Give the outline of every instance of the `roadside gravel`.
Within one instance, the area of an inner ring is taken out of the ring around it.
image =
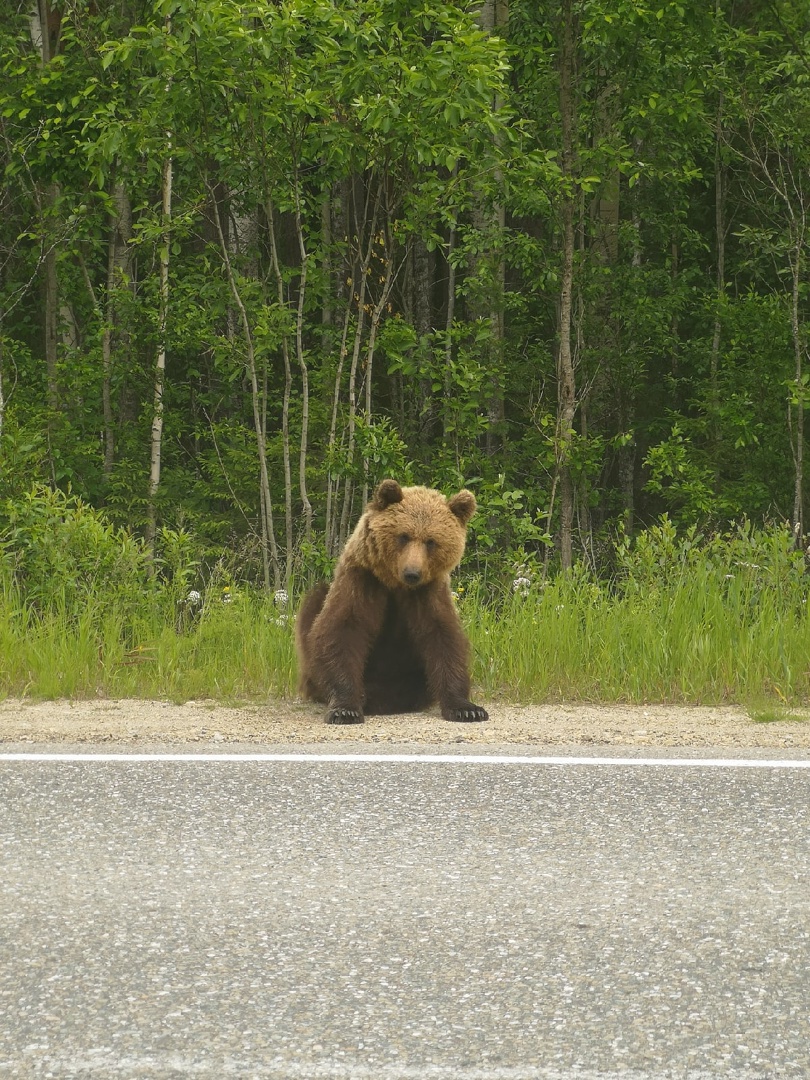
[[[318,706],[288,700],[270,700],[262,704],[228,706],[212,701],[191,701],[180,704],[163,701],[125,700],[97,700],[33,702],[8,699],[0,702],[0,743],[78,743],[171,744],[188,743],[337,744],[344,743],[409,744],[516,744],[546,746],[578,746],[776,748],[810,749],[810,717],[758,724],[741,707],[643,705],[639,706],[578,704],[526,706],[485,702],[492,718],[485,724],[451,724],[434,713],[369,718],[363,726],[325,726]]]

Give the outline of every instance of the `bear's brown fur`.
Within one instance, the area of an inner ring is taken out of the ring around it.
[[[296,624],[300,692],[307,698],[327,703],[326,723],[362,723],[364,715],[422,710],[437,700],[445,719],[455,721],[482,721],[488,719],[486,711],[470,701],[469,644],[453,604],[450,588],[450,573],[458,564],[464,551],[467,525],[476,508],[475,496],[465,489],[448,498],[429,488],[402,486],[390,478],[379,485],[340,557],[331,585],[319,585],[304,598]]]

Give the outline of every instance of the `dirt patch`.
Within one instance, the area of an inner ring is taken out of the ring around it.
[[[231,707],[202,700],[176,704],[163,701],[119,700],[31,702],[8,699],[0,703],[0,742],[33,743],[122,743],[129,744],[226,743],[299,744],[364,742],[382,744],[509,744],[571,746],[577,745],[810,749],[810,718],[756,724],[743,709],[734,707],[551,705],[537,706],[489,705],[491,720],[483,724],[450,724],[433,713],[369,718],[363,726],[325,726],[318,707],[296,702],[280,701]]]

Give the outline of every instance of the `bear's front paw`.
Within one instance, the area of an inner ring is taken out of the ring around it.
[[[364,722],[364,717],[362,711],[354,708],[342,706],[337,706],[328,710],[324,721],[328,724],[359,724]]]
[[[454,722],[483,722],[489,719],[488,713],[485,709],[470,702],[464,704],[455,708],[447,709],[442,709],[442,714],[446,720]]]

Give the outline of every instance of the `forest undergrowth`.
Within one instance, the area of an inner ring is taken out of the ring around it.
[[[555,572],[522,550],[468,559],[454,579],[457,603],[474,648],[474,680],[484,698],[516,702],[743,703],[802,704],[810,700],[810,622],[807,609],[808,580],[805,557],[785,525],[754,527],[747,521],[714,533],[680,529],[666,518],[636,537],[617,541],[607,565],[599,570],[581,563],[568,573]],[[196,557],[192,536],[164,530],[157,562],[151,561],[141,541],[106,522],[102,513],[75,499],[41,489],[5,509],[0,545],[0,695],[38,698],[137,697],[242,701],[295,694],[294,615],[301,592],[313,579],[301,569],[300,580],[270,595],[221,559],[212,565]]]

